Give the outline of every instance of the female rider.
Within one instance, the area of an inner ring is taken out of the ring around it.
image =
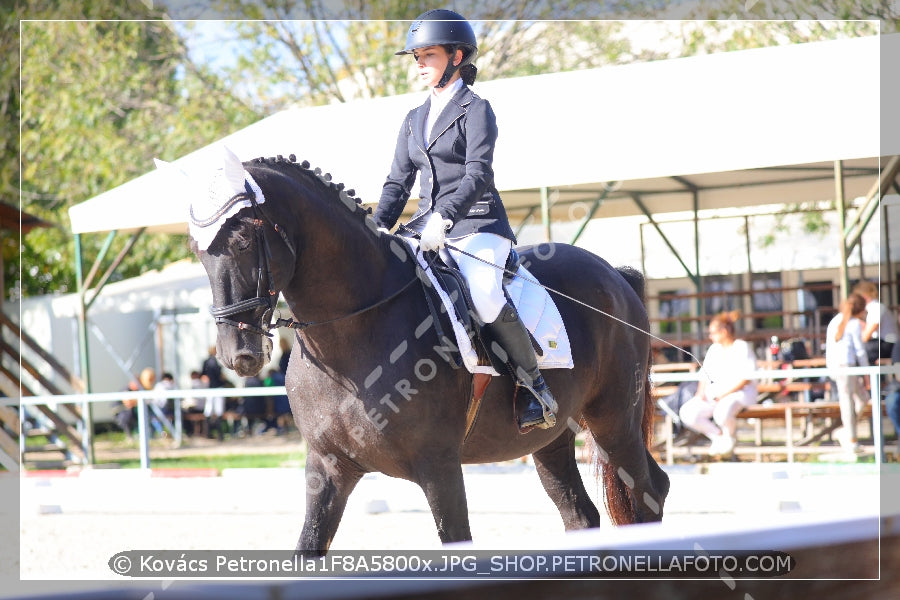
[[[417,211],[407,224],[400,226],[398,235],[419,237],[421,251],[449,251],[469,285],[477,316],[505,352],[524,393],[516,405],[517,424],[523,433],[534,427],[550,428],[547,418],[556,408],[556,404],[539,370],[530,337],[513,306],[507,302],[502,286],[503,266],[516,240],[494,182],[492,164],[494,147],[498,132],[494,114],[489,103],[472,92],[468,86],[474,83],[477,68],[472,64],[477,54],[477,44],[471,25],[460,15],[450,10],[433,10],[420,15],[409,29],[405,48],[396,55],[412,54],[418,67],[419,80],[431,90],[424,104],[410,111],[402,123],[390,172],[373,218],[380,228],[388,231],[396,224],[408,199],[417,174],[421,180],[420,199]],[[448,239],[454,247],[445,247]]]

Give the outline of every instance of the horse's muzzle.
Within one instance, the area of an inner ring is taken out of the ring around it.
[[[268,357],[246,353],[241,353],[234,357],[231,367],[236,374],[242,377],[249,377],[257,375],[263,368],[268,361]]]

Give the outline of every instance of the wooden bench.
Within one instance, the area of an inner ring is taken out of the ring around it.
[[[793,462],[797,453],[821,453],[823,448],[811,444],[831,434],[840,421],[840,406],[838,402],[812,402],[790,401],[759,404],[744,408],[737,416],[739,421],[755,420],[755,439],[753,445],[738,444],[733,451],[737,454],[754,454],[759,462],[763,454],[786,454],[788,462]],[[770,420],[783,420],[785,424],[784,433],[784,440],[774,444],[766,442],[763,438],[763,422]],[[794,421],[799,418],[831,419],[831,423],[798,439],[798,429]],[[671,415],[665,414],[664,430],[666,458],[667,464],[673,464],[675,451]],[[859,416],[860,419],[872,417],[872,405],[869,401]]]
[[[841,416],[839,402],[813,402],[792,401],[767,404],[759,404],[744,408],[736,417],[740,420],[756,419],[756,427],[755,446],[736,448],[736,452],[744,451],[757,454],[758,460],[762,449],[771,450],[770,446],[765,446],[762,434],[762,422],[770,419],[783,420],[785,424],[783,450],[787,454],[788,462],[793,462],[795,453],[821,452],[821,447],[809,446],[812,442],[820,440],[831,433],[838,425]],[[832,421],[828,426],[807,433],[805,437],[795,441],[795,419],[800,417],[809,418],[828,419]],[[872,405],[869,401],[858,416],[859,419],[870,418],[872,414]]]
[[[209,431],[207,417],[201,412],[185,412],[182,413],[182,421],[185,423],[191,423],[191,435],[199,435],[204,438],[208,436]]]

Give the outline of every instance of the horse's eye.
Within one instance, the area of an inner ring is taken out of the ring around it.
[[[252,248],[253,236],[252,232],[242,231],[239,230],[235,232],[233,243],[233,247],[239,252],[244,252]]]
[[[235,246],[237,250],[242,252],[250,249],[251,245],[251,240],[248,238],[241,237],[237,239]]]

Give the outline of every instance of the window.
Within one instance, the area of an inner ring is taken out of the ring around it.
[[[812,281],[810,282],[805,282],[800,309],[807,311],[813,311],[814,318],[819,326],[826,327],[831,319],[836,313],[833,281]]]
[[[690,290],[682,289],[661,291],[659,300],[660,334],[670,334],[675,340],[690,336],[691,322],[686,317],[690,317],[690,300],[679,295],[690,294]],[[661,350],[669,362],[678,362],[683,360],[683,356],[676,348],[666,347]]]
[[[754,273],[751,277],[751,285],[753,292],[751,296],[751,311],[759,316],[754,317],[754,329],[783,329],[785,325],[783,312],[783,297],[780,289],[782,285],[780,273]]]
[[[704,300],[705,314],[712,316],[722,312],[734,310],[743,310],[741,299],[739,295],[734,293],[740,289],[740,276],[711,276],[703,277],[703,291],[711,295]]]

